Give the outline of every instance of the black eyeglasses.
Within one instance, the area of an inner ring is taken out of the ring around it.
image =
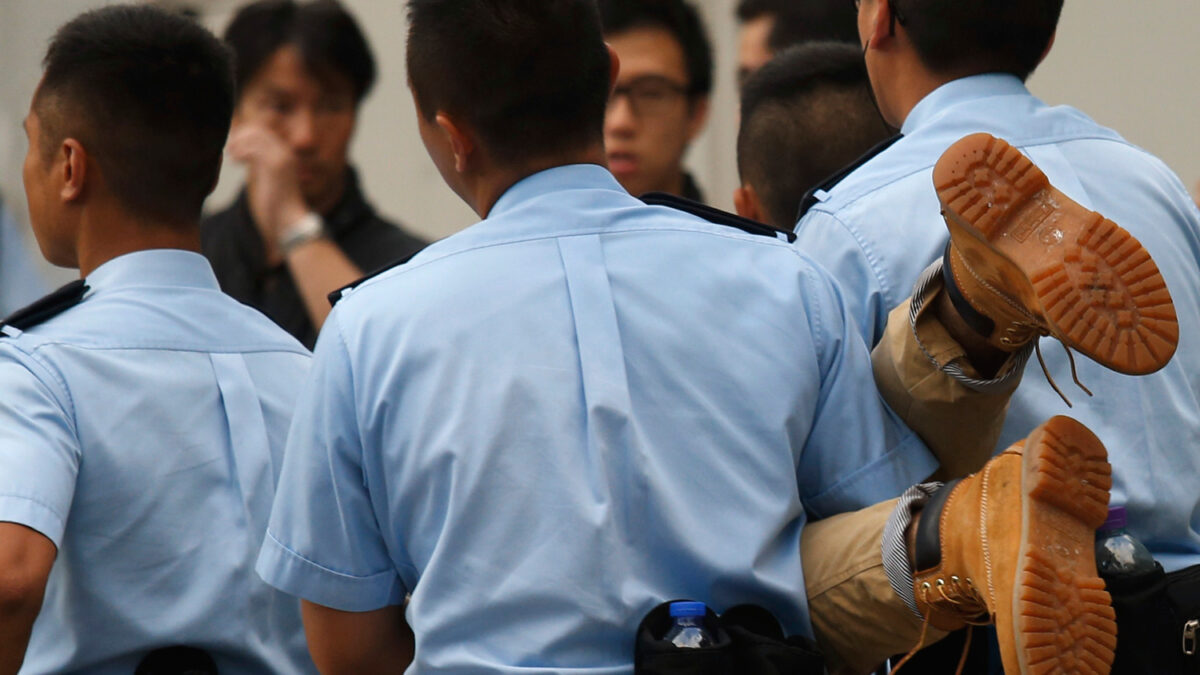
[[[610,96],[608,104],[610,108],[622,97],[627,98],[634,116],[653,116],[667,112],[676,101],[688,93],[688,87],[662,76],[649,75],[637,78],[625,84],[617,86]]]

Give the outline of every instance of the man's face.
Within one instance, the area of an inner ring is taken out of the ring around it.
[[[24,123],[28,145],[23,167],[23,180],[33,232],[44,257],[52,264],[64,267],[77,267],[74,238],[59,206],[61,202],[55,176],[55,155],[46,158],[43,146],[44,139],[40,121],[35,104],[26,116]]]
[[[278,135],[296,155],[301,190],[309,207],[322,211],[334,206],[344,187],[348,148],[356,122],[356,102],[352,85],[347,78],[335,74],[319,80],[307,69],[297,48],[287,45],[277,50],[245,86],[234,116],[233,125],[261,125]]]
[[[608,35],[606,39],[619,58],[620,66],[614,95],[609,104],[605,122],[605,142],[610,171],[631,194],[638,195],[651,191],[677,192],[681,187],[683,157],[689,143],[701,130],[706,117],[708,102],[706,98],[689,98],[687,92],[690,85],[682,46],[667,30],[646,26]]]
[[[771,59],[774,55],[769,46],[769,36],[774,27],[775,19],[771,14],[764,14],[743,23],[739,30],[739,60],[738,75],[739,85],[744,83],[747,78]]]

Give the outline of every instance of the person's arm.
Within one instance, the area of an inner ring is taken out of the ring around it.
[[[0,675],[16,674],[22,665],[34,622],[40,611],[47,581],[58,549],[50,540],[35,530],[14,523],[0,522]]]
[[[351,674],[356,675],[387,674],[403,672],[412,662],[415,647],[413,634],[405,620],[402,606],[392,605],[378,610],[365,612],[347,612],[302,600],[302,615],[310,653],[320,672],[326,675]]]
[[[246,126],[233,131],[226,151],[234,160],[245,165],[248,173],[248,193],[251,212],[264,242],[268,265],[285,262],[311,321],[319,332],[331,308],[327,298],[329,293],[360,278],[364,274],[334,242],[323,236],[307,239],[284,251],[281,246],[291,232],[310,212],[300,189],[295,156],[273,132],[263,126]]]
[[[362,277],[363,273],[331,239],[319,237],[297,245],[286,254],[285,259],[290,273],[314,327],[319,331],[332,308],[328,298],[329,293],[345,286]]]

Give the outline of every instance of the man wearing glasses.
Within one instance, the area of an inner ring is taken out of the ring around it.
[[[697,11],[683,0],[601,0],[600,7],[606,39],[621,61],[620,74],[606,114],[604,133],[609,168],[624,188],[635,196],[650,192],[664,192],[703,202],[703,196],[691,175],[683,168],[683,159],[690,144],[702,130],[708,118],[713,66],[712,50]]]

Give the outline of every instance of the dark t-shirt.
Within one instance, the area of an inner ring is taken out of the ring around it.
[[[230,207],[203,219],[201,231],[203,253],[212,265],[222,290],[236,299],[261,311],[310,349],[314,346],[317,334],[286,265],[271,267],[266,264],[264,243],[251,215],[245,190]],[[406,232],[398,226],[379,217],[362,195],[355,172],[349,169],[344,197],[333,210],[323,215],[327,233],[353,263],[366,273],[413,254],[425,246],[427,242]]]

